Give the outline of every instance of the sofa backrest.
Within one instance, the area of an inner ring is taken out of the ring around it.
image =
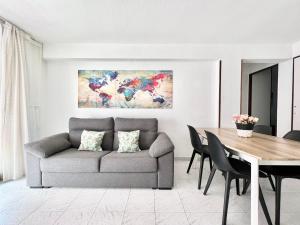
[[[114,132],[115,130],[114,141],[114,150],[117,150],[119,144],[117,132],[120,131],[129,131],[140,130],[139,146],[141,150],[149,149],[149,148],[156,138],[157,137],[158,127],[158,122],[156,118],[147,118],[143,119],[137,118],[115,118],[115,125]]]
[[[104,135],[102,144],[101,146],[103,150],[112,150],[113,148],[114,126],[114,120],[111,116],[110,118],[70,118],[69,123],[69,131],[70,141],[73,147],[78,148],[81,142],[81,135],[83,131],[83,130],[100,131],[105,131],[105,135]]]

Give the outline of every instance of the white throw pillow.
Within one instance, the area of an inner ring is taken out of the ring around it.
[[[140,131],[138,130],[134,131],[128,132],[121,131],[118,131],[118,135],[119,145],[118,152],[123,153],[132,153],[136,152],[141,151],[138,144],[139,142],[139,137]]]
[[[102,151],[102,150],[101,146],[104,135],[104,132],[89,131],[85,130],[84,130],[81,135],[81,143],[78,150],[95,151]]]

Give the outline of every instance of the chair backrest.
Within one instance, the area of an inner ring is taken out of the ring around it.
[[[228,171],[234,171],[228,159],[224,149],[223,145],[216,135],[213,134],[213,133],[206,131],[205,132],[207,137],[208,143],[208,147],[212,161],[213,161],[215,166],[220,170],[225,172]]]
[[[254,132],[268,135],[272,135],[272,127],[265,125],[255,125],[253,130]]]
[[[194,149],[201,150],[201,149],[203,145],[200,138],[198,133],[195,128],[189,125],[187,125],[189,130],[190,135],[191,143]]]
[[[283,138],[284,138],[296,141],[300,141],[300,130],[294,130],[292,131],[291,131],[286,134],[285,134]]]

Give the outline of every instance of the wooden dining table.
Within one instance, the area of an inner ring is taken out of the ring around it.
[[[228,149],[233,154],[251,163],[251,225],[258,225],[259,223],[258,219],[259,201],[259,165],[286,165],[284,166],[300,165],[300,142],[290,140],[282,138],[253,132],[253,136],[249,138],[244,138],[237,136],[236,129],[230,128],[197,128],[197,133],[205,138],[205,130],[214,133]]]

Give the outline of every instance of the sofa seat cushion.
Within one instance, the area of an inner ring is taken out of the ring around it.
[[[119,153],[115,151],[113,151],[110,153],[106,155],[101,159],[100,172],[128,172],[156,172],[157,170],[157,159],[150,156],[148,150],[141,150],[143,151],[132,153]]]
[[[72,172],[76,173],[81,172],[99,172],[101,158],[111,152],[109,151],[102,151],[98,152],[88,151],[79,151],[74,148],[72,148],[55,154],[48,158],[41,159],[40,163],[42,172]]]

